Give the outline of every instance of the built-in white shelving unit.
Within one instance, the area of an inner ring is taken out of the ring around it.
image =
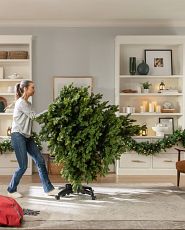
[[[0,101],[5,99],[8,106],[9,105],[14,102],[15,94],[13,91],[15,84],[19,82],[23,79],[32,79],[32,36],[16,35],[15,36],[9,35],[0,35],[0,51],[8,51],[6,52],[15,51],[28,51],[28,59],[9,59],[9,57],[0,59],[0,69],[3,70],[3,75],[0,76]],[[8,153],[0,155],[0,175],[12,175],[18,165],[16,158],[14,153]],[[12,122],[12,118],[13,112],[8,111],[0,112],[0,141],[11,138],[7,136],[7,131],[8,127],[11,127]],[[28,168],[25,174],[30,175],[32,174],[32,161],[29,157]],[[11,78],[9,77],[16,73],[19,78],[17,79]]]
[[[117,36],[115,40],[115,104],[119,106],[119,111],[118,115],[126,115],[124,107],[131,107],[135,110],[130,116],[138,122],[135,123],[141,125],[145,123],[148,129],[148,136],[144,137],[134,137],[139,141],[147,141],[151,142],[156,141],[155,133],[152,129],[152,127],[159,123],[159,118],[173,118],[175,129],[185,129],[185,64],[184,60],[185,56],[185,36]],[[139,156],[135,152],[123,154],[121,158],[117,163],[117,174],[176,174],[175,163],[177,159],[175,150],[171,149],[166,154],[162,153],[154,157],[150,156]],[[167,76],[151,75],[139,75],[136,71],[136,75],[130,75],[129,70],[129,57],[136,57],[136,65],[140,64],[145,58],[145,50],[172,50],[172,63],[173,73]],[[141,87],[142,83],[148,81],[152,84],[149,94],[138,90]],[[174,111],[169,113],[162,111],[163,106],[167,101],[173,105]],[[143,102],[148,103],[154,103],[155,107],[153,111],[149,111],[148,106],[144,113],[141,109]],[[169,89],[176,89],[175,93],[170,91],[159,93],[159,85],[162,80],[165,84],[165,87]],[[128,89],[136,90],[135,93],[122,91]],[[156,105],[162,108],[160,111],[156,111]],[[158,167],[156,162],[160,159],[162,160]],[[145,164],[145,159],[147,163]]]

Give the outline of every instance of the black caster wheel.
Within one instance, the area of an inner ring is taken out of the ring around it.
[[[70,195],[68,194],[62,194],[59,196],[64,197],[66,196],[64,195]]]
[[[56,195],[55,198],[56,200],[60,200],[60,196]]]
[[[96,196],[94,196],[93,195],[92,200],[96,200]]]

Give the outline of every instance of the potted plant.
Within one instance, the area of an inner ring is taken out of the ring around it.
[[[150,84],[149,81],[141,83],[143,88],[143,92],[146,93],[150,92],[149,91],[150,86],[152,86],[151,82]]]
[[[118,110],[117,106],[108,104],[108,101],[104,102],[101,94],[93,94],[89,95],[88,91],[88,87],[82,87],[78,88],[70,85],[64,87],[53,103],[49,105],[48,111],[40,115],[36,120],[41,125],[40,138],[48,143],[48,147],[51,153],[55,158],[55,162],[64,164],[60,174],[72,185],[73,191],[78,191],[79,187],[81,187],[83,182],[89,183],[96,179],[99,176],[105,176],[109,170],[109,165],[113,163],[116,159],[119,159],[122,153],[126,152],[127,145],[126,144],[127,137],[129,137],[135,133],[139,133],[140,129],[138,125],[132,126],[133,120],[129,120],[128,116],[117,117],[116,113]]]

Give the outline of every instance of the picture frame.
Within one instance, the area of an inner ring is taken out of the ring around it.
[[[146,62],[149,66],[149,75],[159,75],[164,76],[173,75],[172,60],[172,50],[170,49],[146,49],[144,50],[145,60],[145,64]]]
[[[55,99],[59,94],[61,90],[65,85],[69,85],[73,83],[74,86],[79,87],[86,87],[90,86],[89,87],[88,91],[90,95],[92,91],[92,85],[93,81],[92,77],[78,76],[71,76],[67,77],[59,76],[54,76],[53,79],[53,99]]]
[[[159,118],[159,123],[160,123],[168,127],[169,127],[168,131],[165,132],[165,135],[169,135],[174,133],[174,118],[170,117],[165,117],[163,118]]]

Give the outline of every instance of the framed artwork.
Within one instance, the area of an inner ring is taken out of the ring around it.
[[[64,86],[72,84],[72,82],[75,87],[88,87],[89,85],[89,95],[92,91],[92,77],[65,77],[55,76],[57,77],[53,77],[53,99],[55,99],[59,94],[61,90]]]
[[[172,50],[168,49],[145,49],[145,61],[149,66],[149,74],[152,75],[159,75],[163,76],[167,75],[171,75],[173,74],[172,61]]]
[[[168,130],[164,133],[167,134],[173,134],[174,132],[174,119],[170,117],[166,118],[159,118],[159,123],[163,124],[164,126],[168,127]]]

